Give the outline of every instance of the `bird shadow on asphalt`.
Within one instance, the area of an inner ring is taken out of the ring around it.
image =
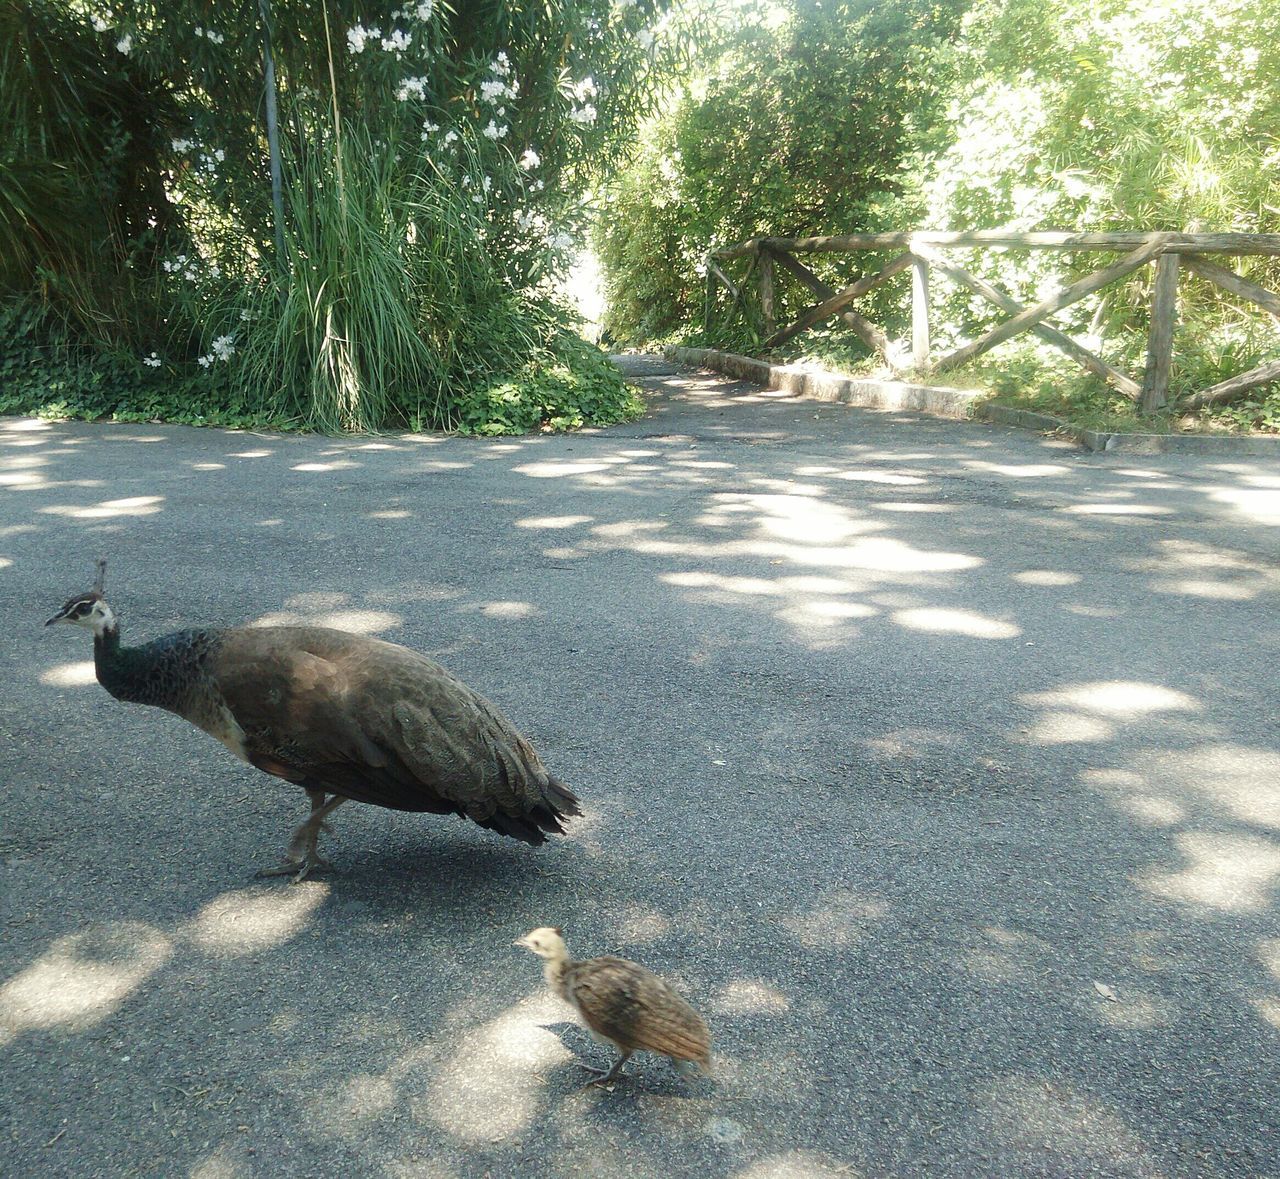
[[[602,1093],[613,1099],[612,1103],[632,1103],[638,1098],[667,1098],[684,1099],[703,1098],[714,1087],[713,1080],[705,1077],[682,1077],[668,1062],[640,1052],[631,1058],[618,1077],[607,1086],[596,1083],[589,1070],[607,1067],[614,1058],[613,1051],[600,1046],[578,1023],[566,1020],[537,1024],[539,1028],[556,1036],[567,1051],[571,1053],[573,1060],[546,1073],[547,1093],[565,1096],[582,1091]]]
[[[582,870],[586,853],[570,841],[535,850],[509,841],[450,839],[443,833],[437,838],[426,837],[420,842],[399,841],[372,849],[365,847],[346,857],[333,848],[335,867],[317,878],[330,884],[330,902],[357,903],[382,913],[446,911],[452,916],[461,909],[532,904],[535,912],[539,897],[561,884],[566,875]]]

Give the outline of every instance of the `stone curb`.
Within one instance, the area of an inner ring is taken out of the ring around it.
[[[1074,440],[1083,447],[1092,451],[1102,451],[1116,449],[1142,449],[1138,448],[1126,448],[1116,445],[1116,440],[1129,436],[1094,431],[1075,427],[1061,419],[1050,415],[1022,409],[992,404],[984,404],[975,408],[975,417],[995,424],[1044,433],[1051,433]],[[1154,435],[1137,435],[1143,439],[1162,437]]]
[[[974,417],[1002,425],[1067,437],[1090,451],[1122,451],[1134,453],[1175,453],[1280,458],[1280,436],[1182,435],[1096,431],[1076,427],[1054,416],[993,404],[974,404],[982,395],[975,392],[894,381],[843,377],[794,365],[774,365],[742,355],[710,349],[668,346],[664,350],[665,357],[677,363],[708,368],[805,399],[842,403],[865,408],[922,412],[953,418]]]
[[[737,354],[708,349],[667,346],[663,351],[668,358],[679,363],[711,369],[801,398],[877,409],[922,412],[953,418],[969,418],[979,393],[944,387],[931,387],[896,381],[845,377],[795,365],[774,365]]]
[[[999,424],[1021,428],[1054,433],[1074,439],[1087,449],[1094,451],[1121,451],[1133,453],[1176,453],[1280,458],[1280,436],[1243,436],[1200,434],[1170,435],[1122,432],[1101,432],[1079,428],[1053,416],[999,405],[986,404],[976,408],[975,416]]]

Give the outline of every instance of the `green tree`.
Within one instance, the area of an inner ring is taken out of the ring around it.
[[[939,132],[944,146],[917,162],[913,178],[923,195],[924,224],[936,228],[982,228],[1276,232],[1280,227],[1280,93],[1272,83],[1280,67],[1280,8],[1269,0],[1201,0],[1185,5],[1077,0],[978,0],[962,27],[955,94]],[[1189,361],[1181,380],[1202,383],[1255,363],[1268,352],[1268,334],[1257,316],[1234,311],[1207,283],[1183,280],[1179,355]],[[1143,274],[1069,310],[1064,322],[1090,335],[1093,346],[1128,364],[1140,364],[1149,299],[1149,277]],[[1064,259],[1054,255],[986,252],[965,260],[976,272],[1025,296],[1063,277]],[[965,335],[988,321],[988,310],[957,293],[945,316]],[[1267,259],[1241,259],[1243,271],[1266,283],[1280,278],[1275,262]],[[1097,265],[1095,254],[1064,260],[1067,269]]]
[[[928,140],[949,91],[951,41],[968,0],[826,0],[793,0],[765,6],[707,62],[677,102],[646,131],[640,153],[611,189],[611,210],[596,235],[611,298],[607,327],[623,340],[660,337],[701,320],[701,283],[696,267],[708,250],[753,236],[817,234],[891,225],[911,196],[904,184],[903,163]]]

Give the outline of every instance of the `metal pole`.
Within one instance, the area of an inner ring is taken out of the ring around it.
[[[259,9],[262,19],[266,125],[269,153],[276,250],[278,266],[283,270],[284,264],[284,219],[278,125],[277,93],[274,61],[271,46],[271,29],[269,0],[259,0]]]

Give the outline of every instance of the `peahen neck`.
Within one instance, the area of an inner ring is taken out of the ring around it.
[[[95,635],[94,656],[96,676],[100,684],[114,697],[120,700],[150,705],[183,713],[199,659],[212,637],[202,632],[179,632],[138,647],[126,647],[121,644],[118,624],[114,625]]]
[[[145,699],[146,670],[135,657],[136,651],[121,646],[119,627],[113,626],[94,636],[94,659],[96,676],[100,684],[116,699],[134,702],[150,702]]]

